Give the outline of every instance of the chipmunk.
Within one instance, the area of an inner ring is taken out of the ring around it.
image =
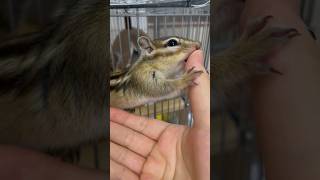
[[[44,151],[51,149],[69,148],[101,139],[109,137],[108,121],[108,73],[109,45],[107,41],[107,0],[78,0],[60,19],[56,24],[41,33],[26,35],[0,42],[0,143],[17,145]]]
[[[189,40],[177,37],[164,38],[155,40],[143,36],[138,38],[138,43],[142,51],[141,55],[137,62],[127,71],[116,75],[110,82],[111,89],[110,96],[110,105],[117,108],[128,109],[136,107],[144,104],[174,97],[180,95],[183,89],[193,84],[192,82],[203,72],[192,69],[186,72],[184,70],[184,64],[189,55],[195,50],[200,48],[199,42]],[[257,72],[264,73],[273,73],[282,74],[268,65],[263,63],[261,59],[270,53],[272,49],[279,45],[287,42],[293,37],[299,34],[296,30],[291,28],[269,27],[267,25],[272,16],[267,16],[256,19],[249,23],[241,37],[232,47],[220,53],[213,56],[211,64],[213,71],[213,81],[216,85],[218,91],[223,94],[229,92],[239,83],[247,80]]]
[[[110,106],[125,109],[130,109],[145,104],[175,97],[181,94],[185,88],[194,84],[194,80],[204,72],[193,69],[193,68],[187,71],[184,70],[184,66],[190,54],[200,48],[200,43],[185,38],[175,37],[164,38],[152,40],[146,36],[140,36],[137,41],[141,50],[141,54],[137,62],[133,64],[128,71],[122,74],[114,76],[110,83],[111,90],[110,95]]]

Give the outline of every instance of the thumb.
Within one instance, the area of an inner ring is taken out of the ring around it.
[[[201,70],[204,72],[194,81],[199,85],[192,86],[189,88],[188,95],[189,98],[191,103],[191,109],[193,114],[194,120],[194,122],[193,127],[198,128],[210,128],[210,79],[208,74],[204,66],[203,65],[204,60],[203,53],[201,50],[197,50],[190,55],[187,61],[186,68],[187,69],[191,69],[189,68],[195,67],[195,70]]]

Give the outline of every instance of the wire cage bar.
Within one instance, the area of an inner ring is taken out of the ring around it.
[[[209,6],[199,7],[195,8],[190,5],[187,7],[178,3],[176,6],[172,6],[168,8],[159,7],[159,4],[153,4],[153,6],[158,8],[144,8],[149,6],[142,5],[137,8],[127,8],[123,9],[118,6],[115,6],[116,8],[110,10],[110,43],[112,58],[111,67],[115,71],[130,67],[137,59],[139,55],[139,49],[137,45],[137,38],[141,35],[146,35],[154,39],[162,37],[174,36],[178,36],[200,41],[205,55],[205,65],[208,71],[210,71],[210,55],[209,49],[210,45],[209,38],[209,19],[210,11]],[[188,100],[184,94],[183,96],[172,99],[145,105],[140,107],[135,110],[135,113],[141,115],[171,122],[172,123],[190,125],[192,124],[192,116],[190,113],[190,109]]]
[[[137,8],[161,8],[167,7],[171,8],[178,7],[204,7],[210,4],[210,0],[111,0],[110,3],[111,10],[112,9],[118,9]]]

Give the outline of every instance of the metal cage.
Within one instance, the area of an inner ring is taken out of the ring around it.
[[[202,45],[202,49],[205,54],[205,66],[210,72],[210,55],[209,48],[210,44],[209,37],[209,20],[210,10],[208,1],[203,2],[189,1],[138,1],[130,2],[129,0],[119,2],[111,1],[110,18],[110,45],[112,60],[111,66],[114,70],[129,67],[137,59],[139,50],[136,46],[137,37],[141,35],[147,35],[153,39],[165,36],[178,36],[200,41]],[[178,124],[192,125],[192,116],[187,97],[184,95],[181,97],[145,105],[135,109],[136,114],[142,115]]]

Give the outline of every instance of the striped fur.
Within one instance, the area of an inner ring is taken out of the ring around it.
[[[104,138],[108,135],[107,124],[107,108],[108,102],[107,85],[108,62],[107,23],[107,5],[105,0],[80,0],[65,13],[58,22],[39,34],[32,34],[1,42],[0,49],[0,144],[14,144],[44,150],[76,146],[80,144]]]

